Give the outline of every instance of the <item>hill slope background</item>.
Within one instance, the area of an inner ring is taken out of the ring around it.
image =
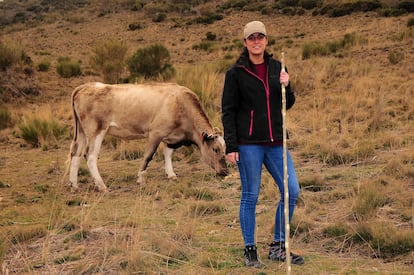
[[[240,51],[242,28],[247,21],[260,20],[266,24],[272,42],[268,50],[278,58],[283,50],[297,97],[295,107],[288,112],[289,144],[295,161],[302,190],[300,201],[291,226],[293,250],[305,256],[306,265],[293,268],[293,274],[411,274],[414,269],[414,152],[413,148],[414,86],[414,36],[412,27],[406,26],[413,14],[382,18],[377,12],[354,13],[339,17],[312,14],[308,10],[302,15],[287,15],[276,8],[267,13],[242,9],[218,9],[230,1],[196,3],[186,12],[170,11],[162,22],[153,22],[155,14],[144,8],[132,10],[121,4],[132,1],[78,1],[75,6],[50,8],[41,21],[30,18],[2,26],[1,41],[21,46],[35,65],[49,60],[51,68],[45,72],[33,70],[21,76],[11,69],[2,72],[2,87],[35,87],[39,94],[11,97],[1,105],[11,113],[12,124],[1,131],[0,184],[0,260],[3,273],[52,274],[195,274],[272,274],[285,272],[284,263],[272,263],[266,259],[267,243],[271,241],[274,211],[278,193],[269,176],[264,174],[257,219],[257,242],[265,267],[260,270],[248,270],[243,266],[241,234],[238,222],[239,184],[236,167],[232,167],[232,174],[223,180],[216,178],[211,170],[199,160],[199,152],[194,148],[180,148],[175,154],[174,165],[179,178],[177,182],[168,182],[164,175],[162,158],[158,154],[148,169],[148,184],[139,187],[134,182],[143,146],[141,141],[122,143],[108,138],[103,147],[99,163],[102,176],[111,190],[107,195],[93,192],[93,182],[85,168],[81,172],[82,191],[73,193],[60,181],[69,149],[71,127],[70,94],[75,87],[87,81],[102,81],[102,76],[93,70],[89,62],[94,46],[109,40],[126,41],[129,55],[143,47],[157,43],[164,45],[169,51],[177,74],[173,80],[188,86],[210,100],[203,102],[214,125],[220,127],[220,99],[225,69],[236,59]],[[40,148],[29,146],[22,136],[22,125],[34,118],[56,120],[69,129],[64,136],[41,143]],[[84,74],[71,78],[62,78],[55,70],[59,58],[64,56],[80,61]],[[346,44],[336,51],[304,58],[305,47]],[[217,9],[224,17],[209,24],[196,24],[194,20]],[[204,50],[200,47],[210,32],[217,36]],[[25,1],[15,7],[26,11],[38,2]],[[7,8],[1,12],[13,10],[6,0]],[[141,27],[131,31],[131,23]]]

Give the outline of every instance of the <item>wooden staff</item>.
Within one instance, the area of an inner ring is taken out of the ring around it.
[[[286,115],[286,89],[284,84],[281,84],[282,92],[282,116],[283,138],[283,154],[284,176],[284,205],[285,227],[285,237],[286,259],[286,270],[288,275],[292,274],[291,273],[291,268],[290,245],[290,233],[289,210],[289,197],[287,165],[287,146]],[[281,72],[285,72],[284,52],[282,52],[281,57]]]

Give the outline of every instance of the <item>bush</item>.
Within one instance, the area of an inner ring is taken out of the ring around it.
[[[211,32],[207,32],[206,35],[206,39],[210,41],[215,41],[217,37],[215,33]]]
[[[214,42],[210,41],[203,41],[198,44],[192,46],[192,49],[197,50],[202,50],[206,51],[211,52],[214,50]]]
[[[0,241],[0,262],[4,262],[3,261],[6,255],[7,251],[7,241],[3,238],[1,238]]]
[[[391,50],[388,55],[388,59],[390,63],[394,65],[400,63],[404,58],[404,52],[401,50]]]
[[[160,76],[164,78],[170,78],[174,73],[174,69],[170,63],[170,55],[168,50],[163,46],[158,44],[154,44],[144,48],[137,50],[135,54],[128,59],[128,67],[132,77],[142,76],[146,78],[154,78]]]
[[[7,107],[3,106],[0,106],[0,130],[10,127],[12,124],[12,118],[10,113]]]
[[[338,41],[329,41],[323,44],[316,42],[310,42],[303,45],[302,50],[302,59],[308,59],[312,56],[325,56],[330,54],[335,53],[342,49],[346,49],[358,43],[356,42],[362,43],[363,41],[354,33],[350,33],[344,35],[343,39]]]
[[[407,22],[407,27],[409,27],[414,26],[414,18],[409,18]]]
[[[93,68],[103,74],[104,81],[107,83],[117,83],[120,78],[123,71],[124,70],[126,55],[128,48],[125,42],[115,41],[108,41],[102,44],[98,44],[93,50],[93,55],[90,62]]]
[[[167,14],[163,12],[159,12],[161,13],[157,13],[152,19],[152,23],[153,22],[157,23],[165,21],[166,17],[167,19]]]
[[[387,196],[387,191],[385,187],[379,182],[370,182],[362,182],[355,196],[355,201],[353,207],[353,214],[359,221],[363,221],[368,219],[373,216],[379,208],[390,202]]]
[[[78,76],[82,74],[81,69],[80,62],[70,61],[72,60],[68,57],[61,57],[58,59],[57,72],[61,77],[68,78]]]
[[[132,31],[137,30],[139,30],[143,28],[143,26],[139,23],[132,23],[128,25],[128,29]]]
[[[299,0],[299,1],[298,5],[303,8],[306,9],[310,10],[311,9],[315,8],[319,5],[319,1],[317,0]]]
[[[35,147],[39,147],[55,141],[66,133],[66,127],[61,125],[54,119],[50,120],[46,120],[37,118],[33,118],[24,122],[19,125],[20,133],[21,131],[21,136],[24,140],[30,144]]]
[[[403,1],[399,3],[397,7],[399,9],[405,10],[406,12],[410,13],[414,12],[414,2],[412,1]]]
[[[6,70],[15,64],[19,63],[23,58],[27,56],[24,52],[20,45],[17,45],[13,43],[0,41],[0,70],[4,71]]]
[[[49,70],[50,66],[50,61],[46,60],[42,61],[41,63],[39,63],[37,67],[38,71],[45,72]]]
[[[222,20],[223,19],[223,15],[215,13],[210,13],[212,14],[204,15],[203,15],[195,19],[194,20],[195,23],[200,24],[212,24],[216,21]]]

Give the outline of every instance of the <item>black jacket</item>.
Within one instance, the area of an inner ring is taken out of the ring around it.
[[[245,49],[238,60],[226,73],[222,98],[222,121],[224,129],[224,137],[226,144],[226,153],[237,152],[239,143],[248,144],[246,143],[256,144],[281,141],[283,140],[282,111],[282,98],[280,78],[281,63],[265,52],[265,61],[267,65],[267,78],[264,83],[256,74],[253,66],[249,60],[247,51]],[[291,108],[296,100],[290,84],[286,88],[286,109]]]

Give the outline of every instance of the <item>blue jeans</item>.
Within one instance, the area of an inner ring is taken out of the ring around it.
[[[283,146],[244,145],[239,145],[239,161],[237,162],[242,186],[242,194],[240,204],[240,210],[239,215],[241,228],[245,246],[256,244],[254,236],[256,217],[255,212],[259,194],[261,181],[262,169],[263,164],[275,181],[280,191],[280,199],[275,216],[274,241],[285,241],[285,236],[284,197],[284,178],[283,155]],[[300,189],[292,160],[289,152],[287,149],[287,156],[289,200],[289,221],[291,221],[297,200],[299,196]]]

